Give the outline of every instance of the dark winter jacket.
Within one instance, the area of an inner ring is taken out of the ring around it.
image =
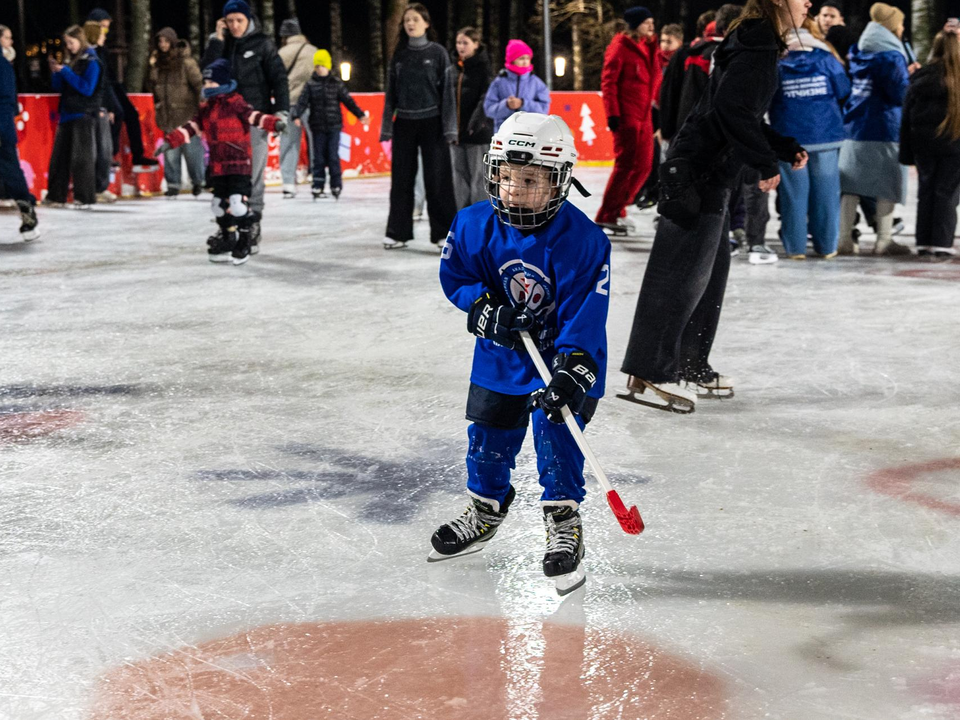
[[[246,34],[236,39],[227,31],[225,40],[221,40],[215,35],[211,36],[200,64],[203,69],[215,60],[222,58],[230,61],[232,77],[238,84],[238,92],[253,108],[261,112],[270,113],[290,111],[290,102],[287,75],[274,42],[258,29],[259,20],[251,18]]]
[[[903,109],[899,154],[901,163],[905,165],[915,165],[917,154],[939,156],[960,154],[960,141],[953,141],[938,134],[938,128],[947,116],[948,100],[943,63],[935,62],[916,71],[911,78]]]
[[[297,103],[291,113],[291,118],[295,119],[301,117],[305,111],[309,110],[309,127],[314,132],[326,133],[338,131],[342,128],[343,122],[340,104],[342,103],[358,118],[363,116],[364,112],[351,97],[343,81],[331,73],[324,78],[314,73],[304,87]]]
[[[166,133],[182,125],[195,115],[199,107],[203,81],[198,64],[191,56],[189,43],[180,39],[175,46],[165,53],[157,51],[152,54],[150,60],[150,71],[147,86],[148,91],[154,95],[157,126]]]
[[[793,138],[782,137],[772,130],[762,119],[778,86],[778,62],[783,45],[767,21],[750,19],[737,26],[724,40],[714,54],[714,70],[710,77],[710,86],[671,143],[668,159],[687,159],[694,173],[708,182],[734,188],[744,166],[756,170],[762,179],[772,178],[779,173],[778,160],[792,161],[802,149]]]
[[[491,81],[492,71],[489,57],[485,49],[481,47],[469,58],[463,61],[454,59],[448,71],[452,76],[457,109],[458,141],[460,145],[475,144],[489,145],[492,135],[489,119],[485,124],[477,115],[477,108],[482,104]],[[470,119],[475,119],[472,127]]]
[[[484,100],[484,113],[494,121],[494,131],[496,132],[504,121],[517,111],[549,114],[550,94],[544,82],[531,71],[523,75],[519,75],[505,68],[498,73],[489,87]],[[507,105],[507,100],[511,95],[524,101],[518,110],[510,109]]]
[[[110,65],[109,52],[105,46],[96,46],[94,49],[100,62],[103,75],[103,94],[102,107],[114,114],[116,118],[122,118],[123,114],[123,107],[120,102],[115,89],[115,84],[114,75]]]
[[[770,125],[779,134],[795,137],[809,152],[839,148],[845,137],[841,107],[850,95],[851,85],[842,63],[831,53],[826,45],[812,36],[807,30],[799,30],[789,46],[790,51],[779,64],[780,85],[770,106]]]
[[[622,126],[642,126],[651,124],[651,107],[659,92],[662,76],[656,36],[636,41],[625,33],[618,33],[613,39],[605,52],[601,78],[602,99],[607,117],[618,117]]]
[[[668,141],[674,137],[708,88],[712,58],[722,41],[722,36],[696,39],[685,51],[678,51],[671,60],[663,79],[660,95],[660,120],[662,137]]]
[[[249,176],[252,172],[252,155],[250,133],[250,127],[257,127],[274,133],[278,119],[274,116],[256,111],[236,92],[229,92],[215,97],[203,104],[194,118],[186,124],[166,134],[165,139],[173,148],[181,146],[202,133],[209,146],[210,161],[209,168],[211,176],[240,175]]]
[[[65,65],[61,70],[52,76],[53,89],[60,94],[59,107],[60,123],[69,122],[85,115],[98,115],[103,104],[103,100],[105,80],[103,67],[93,48],[88,48],[86,52],[69,66]]]
[[[18,105],[15,73],[11,64],[0,55],[0,143],[5,144],[15,145],[17,141],[16,129],[14,119],[18,112]]]
[[[451,75],[447,72],[450,62],[446,50],[438,43],[428,42],[420,48],[408,45],[396,51],[389,65],[380,140],[391,140],[393,133],[393,123],[396,118],[413,120],[440,117],[444,138],[449,142],[457,141],[457,126],[455,97]]]

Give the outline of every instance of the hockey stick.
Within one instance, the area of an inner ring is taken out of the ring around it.
[[[637,535],[643,532],[644,525],[636,505],[627,509],[617,492],[613,488],[595,456],[587,443],[581,430],[573,414],[567,406],[562,406],[561,411],[566,425],[606,495],[608,503],[623,530],[628,534]],[[551,374],[531,337],[527,331],[520,331],[520,335],[528,353],[533,360],[545,385],[549,385],[552,379]]]

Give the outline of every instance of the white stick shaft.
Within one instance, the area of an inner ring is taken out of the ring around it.
[[[565,423],[604,492],[608,493],[613,489],[598,461],[588,444],[573,414],[567,406],[563,406],[561,410]],[[551,374],[529,333],[521,330],[520,334],[525,347],[533,361],[545,385],[549,385],[552,379]]]

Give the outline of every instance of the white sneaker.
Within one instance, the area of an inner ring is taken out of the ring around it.
[[[779,259],[775,251],[764,244],[760,245],[755,245],[751,246],[748,256],[749,263],[754,264],[770,264],[778,262]]]
[[[283,199],[294,199],[296,196],[296,186],[292,184],[284,184],[282,188],[283,195]]]
[[[97,194],[97,202],[102,203],[113,203],[118,200],[118,196],[108,190],[102,192]]]
[[[385,238],[383,244],[384,249],[403,249],[407,247],[407,241],[403,240],[395,240],[391,238]]]

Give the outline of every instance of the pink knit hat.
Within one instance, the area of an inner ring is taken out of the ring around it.
[[[533,54],[533,50],[523,40],[513,39],[508,41],[505,54],[505,60],[507,65],[511,65],[519,57],[525,55],[529,55],[532,60]]]

